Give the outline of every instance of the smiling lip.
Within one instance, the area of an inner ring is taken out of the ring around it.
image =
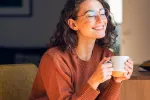
[[[91,29],[98,30],[104,30],[104,25],[98,25],[94,27]]]

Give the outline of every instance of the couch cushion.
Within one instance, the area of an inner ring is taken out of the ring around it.
[[[33,81],[35,77],[37,70],[37,69],[36,65],[32,64],[12,64],[8,65],[0,65],[0,100],[28,100],[28,97],[30,93]]]

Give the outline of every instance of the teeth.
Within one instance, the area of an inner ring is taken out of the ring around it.
[[[97,29],[103,29],[105,27],[103,26],[104,27],[94,28]]]

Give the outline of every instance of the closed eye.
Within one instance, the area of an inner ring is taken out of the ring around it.
[[[96,17],[97,16],[95,12],[90,12],[85,15],[88,17]]]

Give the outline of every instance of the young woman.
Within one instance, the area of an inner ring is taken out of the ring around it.
[[[109,49],[114,43],[117,36],[114,31],[115,27],[111,20],[111,16],[109,16],[110,12],[110,8],[108,4],[103,0],[68,0],[64,8],[61,13],[60,21],[57,25],[57,29],[55,33],[51,39],[51,48],[43,55],[33,86],[29,100],[89,100],[116,100],[119,96],[120,89],[122,81],[129,79],[132,73],[133,69],[133,61],[129,59],[126,63],[127,67],[126,69],[128,73],[124,73],[124,77],[112,77],[112,73],[113,69],[111,63],[104,63],[109,60],[113,53]]]

